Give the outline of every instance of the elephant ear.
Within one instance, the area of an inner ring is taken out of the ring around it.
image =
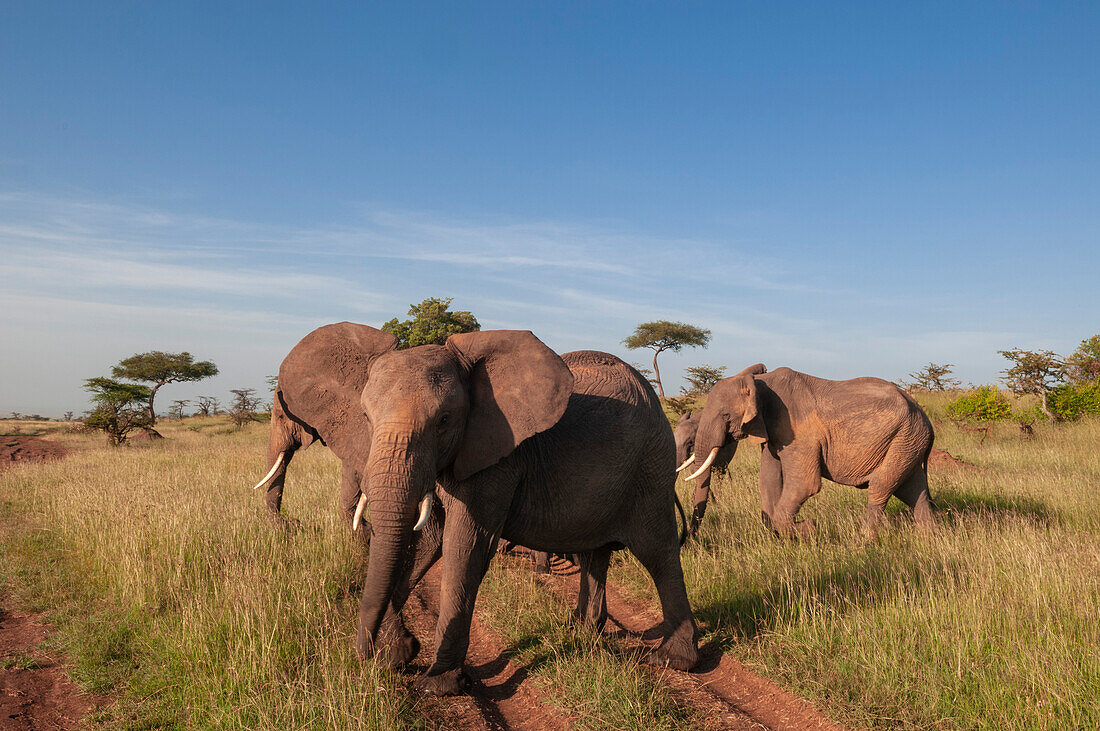
[[[765,372],[763,370],[755,371],[756,368],[764,369],[760,363],[745,370],[739,379],[739,388],[746,407],[742,417],[741,429],[743,434],[754,444],[765,444],[768,440],[768,435],[762,413],[763,407],[760,391],[752,374]]]
[[[468,371],[470,407],[465,434],[453,464],[454,478],[462,480],[494,464],[509,454],[526,439],[553,426],[564,415],[573,387],[573,375],[561,358],[530,332],[498,330],[456,334],[448,338],[445,346],[457,355]]]
[[[342,460],[352,458],[364,463],[370,447],[370,425],[360,406],[360,396],[367,379],[370,362],[377,356],[396,348],[397,340],[393,335],[368,326],[346,322],[319,327],[303,338],[284,359],[279,372],[279,386],[285,410],[289,416],[309,427]]]

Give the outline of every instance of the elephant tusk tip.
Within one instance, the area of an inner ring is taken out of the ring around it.
[[[422,530],[429,520],[434,499],[434,492],[429,492],[420,502],[419,518],[413,528],[414,532]]]

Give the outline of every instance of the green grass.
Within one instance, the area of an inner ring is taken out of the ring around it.
[[[935,534],[916,531],[894,500],[890,509],[892,525],[872,542],[860,537],[864,493],[830,483],[803,508],[802,517],[815,517],[820,535],[808,542],[774,540],[759,524],[758,456],[743,448],[716,485],[700,538],[682,556],[689,593],[705,635],[743,663],[813,701],[831,716],[852,726],[923,728],[1076,728],[1100,726],[1100,505],[1100,419],[1052,427],[1040,423],[1034,441],[1021,442],[1014,424],[998,426],[986,442],[945,422],[937,425],[937,445],[980,469],[932,472],[932,495],[941,509]],[[284,508],[303,525],[293,537],[269,529],[260,496],[248,489],[264,470],[264,424],[226,433],[224,419],[194,419],[157,425],[169,439],[111,450],[97,436],[60,431],[48,436],[73,450],[65,460],[0,471],[0,580],[26,610],[45,611],[57,631],[49,641],[68,656],[74,677],[85,689],[118,697],[97,721],[111,727],[372,728],[431,727],[436,711],[406,691],[403,678],[356,661],[352,645],[359,587],[365,568],[335,505],[340,463],[318,446],[295,456]],[[540,585],[523,566],[497,560],[479,596],[479,611],[544,697],[589,728],[680,728],[698,724],[616,641],[567,626],[570,607]],[[609,578],[653,601],[652,584],[636,562],[619,554]]]
[[[74,679],[92,692],[121,694],[106,720],[125,727],[330,728],[415,728],[421,721],[415,703],[402,689],[400,679],[355,659],[352,643],[358,588],[364,568],[334,506],[335,490],[308,489],[308,484],[337,485],[338,465],[324,449],[305,452],[296,460],[290,500],[295,514],[304,516],[302,532],[291,539],[271,529],[262,514],[262,500],[249,489],[262,465],[263,426],[228,435],[208,436],[165,424],[166,441],[112,450],[90,435],[63,438],[76,452],[63,461],[14,468],[0,474],[0,535],[4,584],[29,608],[50,611],[62,648],[72,660]]]
[[[551,702],[576,719],[575,728],[596,729],[682,729],[699,725],[689,709],[678,707],[665,690],[639,664],[637,658],[609,638],[568,622],[573,606],[567,604],[540,583],[527,560],[496,560],[483,585],[478,603],[488,623],[503,637],[513,658],[527,669],[531,678]]]
[[[758,456],[742,449],[714,489],[718,502],[708,510],[700,541],[687,547],[682,557],[693,608],[713,637],[742,662],[812,700],[842,722],[866,727],[1033,728],[1079,728],[1100,726],[1100,522],[1095,490],[1100,480],[1100,421],[1037,428],[1036,440],[1022,442],[1014,425],[1002,426],[980,447],[977,437],[946,423],[937,426],[937,444],[981,469],[931,472],[931,489],[940,509],[938,530],[931,536],[914,529],[897,500],[891,501],[892,527],[870,543],[859,535],[865,495],[856,489],[830,483],[805,505],[799,517],[815,517],[820,535],[808,542],[779,541],[759,526]],[[639,592],[651,592],[649,580],[634,562],[612,574]],[[690,487],[681,483],[681,499],[690,498]]]

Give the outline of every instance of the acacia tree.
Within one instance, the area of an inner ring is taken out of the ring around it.
[[[181,420],[183,417],[183,409],[191,402],[188,400],[175,400],[169,410],[170,415],[177,420]]]
[[[399,322],[396,317],[382,325],[382,330],[397,336],[399,350],[427,344],[443,345],[452,334],[480,331],[481,327],[475,316],[470,311],[451,311],[449,307],[454,298],[427,298],[419,304],[411,305],[407,314],[412,318]]]
[[[685,370],[685,378],[688,382],[688,387],[681,387],[681,391],[684,396],[698,397],[707,394],[716,384],[720,380],[725,377],[726,366],[713,367],[706,363],[701,365],[690,367]]]
[[[207,416],[214,416],[219,413],[220,403],[217,398],[209,396],[199,396],[197,402],[197,410],[196,415]]]
[[[248,422],[256,419],[256,412],[261,404],[261,400],[255,396],[255,389],[248,388],[244,389],[236,389],[229,391],[235,396],[229,407],[228,413],[234,424],[239,428]]]
[[[705,347],[710,343],[711,331],[685,323],[662,320],[639,324],[631,335],[622,341],[629,349],[649,348],[654,351],[653,360],[653,370],[660,397],[665,398],[657,361],[658,354],[667,350],[678,353],[683,347]]]
[[[1042,410],[1052,424],[1055,419],[1049,409],[1047,400],[1050,390],[1065,378],[1065,362],[1056,354],[1048,350],[1031,351],[1016,348],[997,352],[1014,364],[1003,372],[1002,380],[1010,390],[1017,394],[1034,394],[1040,396]]]
[[[136,429],[150,429],[152,424],[145,406],[150,389],[144,385],[127,383],[103,377],[99,377],[85,380],[84,389],[92,393],[92,401],[96,404],[95,408],[88,412],[84,421],[85,426],[104,431],[111,446],[118,446],[126,441],[128,433]]]
[[[1082,341],[1077,348],[1065,361],[1067,379],[1073,383],[1087,383],[1100,379],[1100,333]]]
[[[212,361],[195,362],[190,352],[170,353],[159,351],[152,351],[128,357],[112,368],[113,377],[146,382],[154,384],[149,390],[147,407],[151,426],[156,420],[154,402],[155,395],[162,386],[171,383],[197,381],[216,375],[219,371]]]
[[[908,387],[930,391],[943,391],[957,387],[962,384],[959,380],[951,377],[953,364],[941,364],[929,363],[921,369],[908,375],[912,381]]]

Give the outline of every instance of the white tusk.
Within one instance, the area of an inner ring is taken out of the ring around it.
[[[283,464],[285,457],[285,450],[284,452],[280,452],[274,464],[264,478],[253,487],[253,490],[257,489],[269,483],[279,468]]]
[[[684,479],[690,480],[695,479],[705,472],[710,467],[717,455],[719,448],[715,447],[710,452],[702,466],[696,471]]]
[[[695,454],[691,454],[683,464],[676,468],[677,473],[681,472],[694,462],[695,458]]]
[[[414,531],[419,531],[424,528],[428,521],[431,513],[434,499],[434,492],[430,492],[421,500],[420,505],[419,518],[413,528]]]
[[[364,511],[368,503],[367,497],[365,494],[360,497],[352,522],[352,528],[353,532],[358,530]]]

